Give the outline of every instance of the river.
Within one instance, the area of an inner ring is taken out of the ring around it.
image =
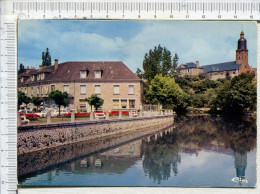
[[[94,142],[82,142],[75,145],[68,145],[67,147],[41,151],[41,152],[18,156],[18,162],[19,184],[29,186],[170,186],[193,187],[255,187],[256,181],[256,124],[255,120],[249,119],[245,121],[228,121],[219,117],[198,116],[189,118],[182,120],[177,120],[174,125],[151,134],[134,133],[106,139],[97,140]]]

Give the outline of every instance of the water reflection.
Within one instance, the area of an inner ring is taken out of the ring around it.
[[[195,154],[197,158],[201,149],[205,150],[234,156],[234,163],[236,171],[236,177],[235,181],[241,185],[245,179],[245,173],[247,165],[247,152],[255,148],[256,146],[256,126],[254,121],[248,121],[237,123],[224,121],[220,118],[210,119],[207,117],[196,117],[181,121],[176,125],[176,129],[170,133],[165,132],[163,136],[154,135],[152,139],[147,140],[145,143],[145,148],[143,164],[144,172],[160,184],[162,180],[168,180],[172,172],[175,177],[178,173],[178,166],[181,162],[181,158],[180,153],[184,153]]]
[[[174,126],[155,133],[102,152],[83,157],[64,163],[55,166],[50,169],[45,170],[33,175],[29,175],[19,179],[20,183],[28,185],[74,185],[97,186],[200,186],[233,187],[255,187],[256,179],[255,151],[256,145],[256,128],[255,121],[233,122],[224,121],[220,118],[198,117],[191,118],[179,121]]]

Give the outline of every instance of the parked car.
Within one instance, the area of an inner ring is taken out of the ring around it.
[[[19,110],[18,113],[19,113],[23,116],[24,116],[28,119],[30,120],[37,119],[37,117],[40,117],[32,111],[30,110]]]
[[[47,116],[47,110],[43,110],[43,111],[36,113],[34,114],[36,114],[40,117],[42,118]]]

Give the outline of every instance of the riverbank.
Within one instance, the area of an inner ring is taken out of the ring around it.
[[[165,127],[170,125],[174,123],[173,115],[163,115],[165,116],[142,117],[136,118],[118,119],[110,120],[88,121],[55,123],[49,124],[29,125],[23,126],[18,128],[18,155],[22,154],[60,146],[64,145],[98,138],[123,133],[130,132],[139,131],[146,128],[159,126],[161,127]]]
[[[153,127],[145,128],[141,130],[137,130],[132,132],[121,133],[116,135],[112,135],[90,140],[86,141],[82,141],[77,143],[69,144],[65,145],[42,150],[29,153],[21,154],[18,155],[18,176],[21,177],[41,171],[60,164],[86,156],[104,151],[137,139],[143,138],[149,140],[154,135],[159,137],[163,133],[167,133],[174,128],[170,125],[165,127],[164,126],[157,126]]]

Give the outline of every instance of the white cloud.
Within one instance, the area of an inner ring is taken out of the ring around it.
[[[142,66],[144,54],[154,47],[160,44],[172,52],[172,56],[176,52],[180,58],[179,64],[198,60],[203,65],[234,60],[237,41],[241,28],[240,23],[234,22],[187,22],[153,21],[141,21],[142,27],[134,36],[128,37],[124,37],[124,33],[119,37],[114,33],[108,37],[101,27],[104,22],[113,22],[114,27],[117,22],[125,22],[123,21],[95,21],[95,25],[100,25],[100,29],[95,32],[89,32],[93,23],[87,21],[69,22],[63,21],[59,22],[28,21],[19,23],[19,30],[18,32],[20,49],[19,58],[19,63],[26,59],[26,64],[30,57],[35,65],[37,60],[41,62],[41,52],[45,50],[48,46],[53,58],[59,58],[59,61],[92,60],[119,60],[124,61],[127,66],[134,71]],[[246,38],[248,39],[249,55],[249,63],[256,64],[256,39],[255,26],[246,22],[244,26]],[[111,29],[107,28],[107,34],[112,33]],[[129,31],[133,30],[133,24],[129,27]],[[140,21],[130,21],[137,24]]]

